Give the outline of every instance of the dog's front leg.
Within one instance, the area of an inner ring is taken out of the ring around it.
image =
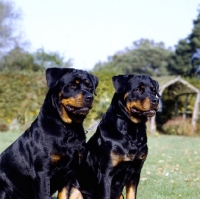
[[[73,187],[72,187],[70,191],[68,186],[65,186],[63,189],[58,192],[58,194],[57,199],[83,199],[83,197],[81,193],[77,188]]]
[[[120,197],[116,199],[124,199],[124,196],[122,194],[119,196]]]
[[[102,174],[99,186],[99,196],[95,197],[97,198],[102,199],[110,199],[111,195],[111,183],[112,179],[109,175],[109,173],[105,173],[107,174]]]
[[[126,199],[136,199],[137,186],[135,185],[131,182],[129,182],[126,186]]]
[[[126,199],[136,199],[137,192],[138,182],[139,184],[140,174],[138,173],[136,174],[135,174],[132,180],[127,183],[126,188]]]
[[[44,172],[45,173],[41,172],[38,172],[37,177],[35,180],[36,193],[37,197],[35,198],[40,199],[51,199],[50,192],[50,180],[46,173]]]

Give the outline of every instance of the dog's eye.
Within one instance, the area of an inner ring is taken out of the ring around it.
[[[151,91],[154,93],[152,94],[156,94],[156,90],[153,86],[151,89]]]
[[[87,87],[90,91],[91,90],[94,88],[90,85],[87,85]]]
[[[74,89],[77,88],[77,84],[70,84],[70,88]]]
[[[87,88],[88,86],[88,89],[91,85],[89,81],[86,81],[85,84]]]
[[[140,93],[144,92],[145,88],[144,85],[140,85],[136,90],[136,92]]]
[[[140,92],[138,93],[142,92],[142,89],[141,88],[137,88],[136,91],[136,92]]]
[[[91,82],[86,82],[85,84],[88,90],[91,91],[92,91],[93,88],[91,84],[89,83]]]

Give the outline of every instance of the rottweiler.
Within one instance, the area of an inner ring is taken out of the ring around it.
[[[128,75],[124,75],[114,76],[112,79],[115,91],[112,101],[108,109],[98,126],[96,132],[89,140],[86,145],[86,152],[81,165],[80,169],[77,174],[76,179],[71,188],[66,186],[58,195],[59,199],[64,198],[62,193],[66,194],[65,198],[76,199],[122,199],[123,197],[122,191],[125,186],[126,188],[126,199],[136,199],[137,187],[139,182],[141,170],[146,159],[148,151],[147,143],[146,126],[147,118],[155,115],[158,108],[159,100],[159,94],[158,92],[159,86],[158,82],[146,75],[138,75],[130,74]]]
[[[63,187],[73,176],[80,163],[80,161],[85,149],[85,135],[82,123],[89,111],[93,105],[93,95],[98,84],[98,78],[95,76],[85,71],[69,68],[50,68],[46,70],[46,75],[47,85],[49,89],[38,116],[24,133],[0,155],[0,199],[50,199],[52,194]]]

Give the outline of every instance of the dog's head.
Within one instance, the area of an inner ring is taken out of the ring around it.
[[[55,94],[57,100],[56,100],[59,111],[60,116],[62,120],[66,123],[73,123],[71,122],[81,123],[85,118],[89,111],[93,105],[93,94],[96,94],[95,90],[98,84],[98,78],[95,76],[85,71],[69,68],[48,68],[46,71],[46,75],[47,85]]]
[[[116,92],[116,94],[120,95],[120,105],[124,110],[130,119],[135,123],[139,123],[141,122],[148,117],[151,117],[155,115],[158,108],[159,102],[159,98],[158,100],[157,96],[159,97],[160,96],[158,92],[159,86],[158,82],[146,75],[119,75],[112,78],[114,87]]]

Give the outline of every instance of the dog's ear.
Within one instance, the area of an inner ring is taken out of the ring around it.
[[[131,77],[133,77],[133,75],[119,75],[117,76],[113,76],[112,79],[113,85],[115,89],[116,93],[120,93],[124,92],[126,83],[130,80]]]
[[[161,97],[159,93],[158,94],[159,88],[159,84],[156,80],[152,80],[155,87],[157,96],[160,97]]]
[[[97,76],[90,74],[89,74],[91,81],[93,85],[94,94],[96,95],[96,87],[98,86],[99,80]]]
[[[67,73],[73,71],[71,70],[75,70],[71,68],[48,68],[46,71],[46,75],[47,85],[50,89],[51,88],[55,86],[56,86],[56,85],[62,76]]]

